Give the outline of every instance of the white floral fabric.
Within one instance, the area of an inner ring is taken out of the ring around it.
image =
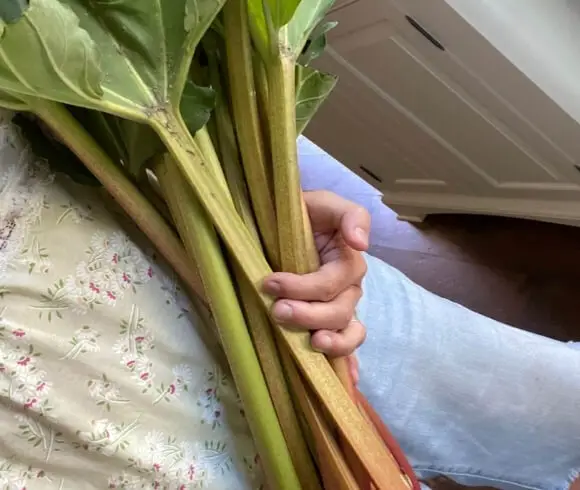
[[[0,127],[0,488],[9,490],[152,489],[183,490],[197,488],[226,490],[262,488],[262,472],[235,388],[219,349],[197,319],[173,274],[168,273],[152,249],[131,238],[132,230],[98,190],[72,184],[67,178],[55,178],[33,159],[6,121]]]

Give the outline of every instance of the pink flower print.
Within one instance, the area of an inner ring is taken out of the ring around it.
[[[151,373],[147,372],[144,372],[140,373],[139,377],[142,381],[146,381],[150,379]]]
[[[23,338],[26,334],[24,330],[19,328],[12,331],[13,336],[17,338]]]
[[[119,262],[119,257],[118,253],[114,253],[112,258],[111,260],[113,264],[118,264]]]
[[[169,386],[168,391],[169,394],[177,396],[183,392],[188,390],[188,385],[192,382],[193,378],[193,371],[190,366],[185,364],[181,364],[176,366],[172,369],[174,377],[173,383]]]
[[[153,466],[153,471],[156,472],[160,472],[161,468],[161,465],[158,463],[154,463]]]
[[[139,356],[135,358],[135,362],[134,369],[140,378],[142,373],[146,373],[149,375],[149,379],[152,379],[154,377],[153,372],[153,365],[151,361],[147,357],[143,356]]]
[[[132,282],[130,277],[128,273],[124,272],[123,271],[122,277],[122,281],[127,284],[130,284]]]
[[[89,284],[89,289],[95,293],[98,294],[100,294],[101,291],[99,287],[95,285],[95,283],[91,281]]]
[[[147,270],[147,276],[150,278],[154,277],[153,276],[153,269],[150,265]]]
[[[36,385],[35,389],[36,391],[41,397],[46,395],[50,389],[51,387],[51,383],[47,381],[41,380],[39,380]]]
[[[21,357],[17,362],[18,367],[19,366],[26,367],[30,364],[31,360],[32,359],[28,356],[23,356],[25,357]]]
[[[24,404],[24,408],[27,409],[31,409],[38,403],[38,399],[37,398],[33,398],[31,399],[30,399]]]
[[[136,362],[133,358],[132,360],[130,360],[125,363],[126,367],[130,369],[131,370],[133,370],[135,366]]]
[[[194,481],[196,473],[195,468],[196,467],[192,464],[190,464],[188,470],[188,477],[189,481]]]

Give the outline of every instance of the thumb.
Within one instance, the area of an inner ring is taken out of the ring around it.
[[[370,215],[367,210],[359,206],[353,206],[343,215],[340,224],[340,232],[346,244],[352,248],[359,251],[367,251],[369,244],[369,239],[371,220]]]

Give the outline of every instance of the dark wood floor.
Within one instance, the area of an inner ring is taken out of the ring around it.
[[[481,216],[430,216],[424,224],[416,225],[398,221],[393,211],[383,208],[377,217],[373,211],[373,226],[371,252],[402,271],[419,284],[434,292],[497,320],[534,332],[562,340],[580,340],[580,228],[515,219]]]

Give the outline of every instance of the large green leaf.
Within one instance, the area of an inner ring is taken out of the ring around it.
[[[223,0],[31,0],[29,7],[18,22],[5,26],[0,48],[0,88],[30,96],[35,96],[100,110],[139,120],[145,120],[151,113],[171,104],[176,109],[184,87],[193,50],[223,4]],[[26,46],[26,56],[22,56],[22,46]]]
[[[79,28],[77,16],[69,9],[56,0],[35,0],[16,23],[5,26],[4,33],[0,46],[0,88],[11,92],[29,95],[45,94],[58,100],[71,99],[71,103],[86,99],[99,99],[102,94],[101,82],[103,77],[100,66],[97,46],[86,31]]]
[[[309,67],[305,67],[298,65],[296,68],[296,124],[297,134],[301,134],[304,129],[335,86],[337,81],[337,77],[333,75],[321,72]]]

